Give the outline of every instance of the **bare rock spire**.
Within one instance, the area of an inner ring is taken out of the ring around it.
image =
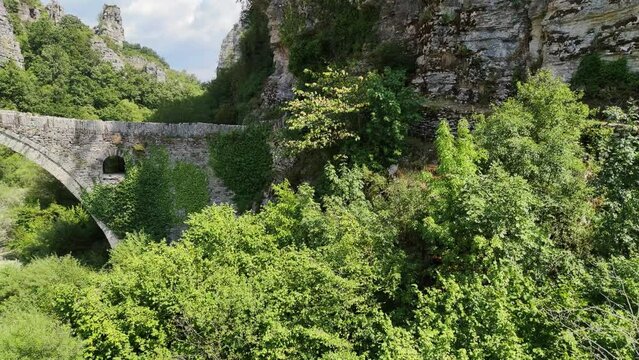
[[[115,5],[104,5],[102,13],[100,17],[98,26],[95,29],[96,34],[103,36],[111,40],[121,47],[125,41],[124,31],[120,8]]]
[[[50,20],[57,24],[60,23],[60,22],[65,15],[64,10],[61,4],[56,0],[52,0],[46,7],[46,9],[49,15]]]

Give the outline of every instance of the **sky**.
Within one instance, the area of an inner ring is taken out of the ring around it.
[[[121,7],[126,41],[150,47],[159,53],[175,70],[184,70],[197,76],[200,80],[205,81],[212,79],[215,73],[221,42],[239,18],[242,6],[235,0],[107,0],[109,4],[117,5]],[[103,1],[87,0],[59,0],[66,12],[79,17],[83,22],[91,27],[95,26],[103,5]]]

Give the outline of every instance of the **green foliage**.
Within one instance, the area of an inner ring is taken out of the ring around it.
[[[361,355],[370,358],[394,358],[391,354],[410,353],[402,342],[409,339],[406,331],[394,327],[375,300],[375,294],[392,293],[397,284],[397,265],[402,256],[390,250],[393,234],[383,230],[385,225],[375,216],[357,184],[358,173],[342,173],[336,180],[335,187],[345,193],[325,201],[326,212],[313,199],[313,190],[306,185],[294,193],[286,184],[277,188],[278,202],[269,204],[261,214],[248,213],[238,217],[229,206],[214,206],[192,216],[188,222],[189,228],[180,242],[173,246],[151,243],[143,236],[133,236],[113,251],[110,274],[90,288],[71,291],[58,302],[59,313],[66,314],[75,331],[87,341],[88,356],[92,358],[152,356],[156,353],[199,358],[317,358]]]
[[[281,27],[282,39],[290,54],[290,61],[289,68],[296,75],[302,77],[305,69],[318,71],[328,65],[333,64],[343,65],[356,54],[361,52],[364,45],[373,42],[375,38],[375,32],[371,31],[379,17],[379,9],[375,6],[359,0],[353,1],[331,0],[297,0],[288,2],[285,8],[285,17]]]
[[[52,359],[82,359],[83,350],[81,341],[71,336],[69,327],[63,325],[43,314],[29,311],[13,310],[0,315],[0,359],[20,359],[29,360]]]
[[[23,261],[28,261],[34,258],[55,254],[59,255],[74,254],[82,258],[83,251],[96,250],[96,246],[106,246],[106,241],[97,241],[103,238],[101,231],[85,210],[77,205],[69,208],[54,204],[42,210],[39,205],[31,206],[25,206],[15,209],[15,223],[10,235],[11,239],[7,244],[13,256]],[[100,252],[104,258],[107,250],[102,248]],[[102,259],[101,263],[106,262]]]
[[[601,161],[603,167],[597,179],[597,186],[599,194],[602,198],[597,229],[596,242],[597,251],[603,255],[618,255],[635,256],[639,251],[639,212],[639,190],[637,186],[639,179],[639,173],[636,168],[639,164],[639,136],[628,131],[621,130],[617,135],[610,137],[604,149]],[[637,107],[631,107],[627,114],[618,109],[612,108],[606,112],[611,116],[618,115],[611,119],[616,122],[635,124],[639,121],[639,113]]]
[[[163,112],[153,113],[165,104],[185,102],[187,98],[201,96],[204,90],[194,77],[168,70],[168,81],[160,84],[150,75],[127,66],[123,71],[117,71],[109,64],[101,61],[98,54],[91,48],[91,40],[95,33],[73,16],[64,17],[59,25],[53,23],[44,15],[40,20],[20,26],[20,41],[25,60],[25,70],[10,63],[0,68],[0,107],[49,115],[87,119],[97,119],[129,121],[142,121],[150,119],[166,122],[175,121],[170,113]],[[151,49],[128,44],[121,49],[117,49],[122,57],[137,56],[157,63],[161,66],[167,66]]]
[[[382,42],[367,56],[374,69],[381,71],[388,67],[394,69],[403,70],[412,75],[416,69],[416,57],[408,48],[405,44],[394,42]]]
[[[11,309],[36,309],[45,313],[51,313],[54,309],[54,303],[60,287],[77,288],[85,287],[93,281],[93,273],[80,265],[78,261],[70,257],[59,258],[50,257],[48,258],[38,259],[24,266],[0,264],[0,313],[10,312]]]
[[[542,326],[544,314],[539,308],[539,299],[534,296],[537,291],[535,284],[516,267],[506,263],[492,269],[484,276],[450,276],[441,279],[441,288],[436,287],[419,296],[417,315],[417,326],[419,335],[420,351],[424,358],[451,359],[523,359],[560,358],[562,353],[553,353],[553,344],[531,342],[529,337],[536,331],[548,331],[545,335],[553,334]]]
[[[485,167],[497,164],[509,173],[524,178],[531,186],[541,201],[537,216],[555,240],[568,246],[586,251],[585,234],[592,218],[592,213],[589,201],[590,191],[586,182],[586,169],[583,150],[580,144],[581,129],[585,126],[589,111],[588,107],[580,102],[578,96],[570,90],[568,86],[547,72],[542,71],[527,82],[518,86],[518,94],[493,110],[493,114],[480,121],[477,131],[477,139],[480,146],[486,149],[489,155]]]
[[[80,288],[88,285],[93,279],[92,273],[79,265],[78,261],[69,257],[40,259],[24,266],[0,264],[0,359],[83,359],[83,346],[81,340],[72,336],[70,328],[57,319],[54,312],[54,302],[59,293],[59,288]]]
[[[268,142],[269,133],[266,128],[258,126],[250,126],[244,131],[217,135],[210,139],[210,164],[215,172],[229,189],[234,192],[234,202],[240,211],[252,209],[261,199],[263,193],[272,180],[272,172],[273,160]]]
[[[0,233],[0,244],[8,252],[7,256],[26,262],[34,258],[55,254],[60,255],[73,254],[89,265],[101,266],[106,260],[106,240],[91,217],[78,205],[78,201],[54,178],[36,165],[28,161],[21,156],[2,147],[0,151],[0,222],[2,226]]]
[[[169,66],[165,59],[160,56],[156,51],[148,47],[137,44],[129,43],[125,41],[121,50],[124,55],[133,57],[134,56],[138,56],[146,59],[152,62],[158,63],[168,68]]]
[[[571,83],[574,88],[584,91],[584,100],[592,105],[605,107],[613,105],[624,106],[628,100],[634,98],[639,98],[639,73],[631,72],[628,66],[627,59],[623,58],[615,61],[606,61],[601,59],[599,55],[595,54],[591,54],[583,58],[577,71],[572,78]]]
[[[137,159],[130,159],[127,166],[125,179],[119,185],[100,185],[95,187],[92,192],[83,195],[83,205],[87,207],[89,212],[106,223],[116,234],[122,236],[130,232],[143,231],[158,240],[166,237],[173,226],[181,223],[188,213],[202,209],[209,201],[207,176],[202,171],[194,166],[181,163],[172,165],[169,160],[168,153],[163,149],[155,148],[149,150],[148,154]]]
[[[207,89],[206,100],[210,107],[209,111],[211,118],[207,122],[231,124],[240,124],[244,122],[244,118],[259,104],[259,98],[266,79],[273,72],[273,56],[270,45],[270,37],[268,25],[268,19],[265,12],[268,5],[265,1],[255,0],[250,2],[248,9],[244,11],[243,19],[245,28],[240,41],[240,60],[228,68],[220,70],[216,78],[208,84]]]
[[[309,73],[314,79],[313,83],[306,84],[306,89],[297,91],[297,99],[290,102],[285,109],[291,114],[287,121],[287,125],[291,139],[287,145],[295,155],[310,150],[321,150],[333,155],[340,155],[350,157],[356,162],[378,168],[388,166],[397,162],[402,154],[403,142],[411,125],[419,119],[419,103],[417,95],[404,84],[405,74],[387,69],[382,73],[370,72],[365,77],[348,75],[345,71],[336,71],[329,68],[326,72],[319,74]]]

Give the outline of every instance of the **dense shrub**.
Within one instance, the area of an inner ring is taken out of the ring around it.
[[[580,102],[578,96],[565,84],[547,72],[543,71],[525,83],[518,86],[518,94],[500,106],[490,115],[478,123],[477,136],[478,144],[487,150],[488,156],[485,168],[497,163],[510,174],[524,178],[531,186],[542,203],[538,209],[539,220],[553,235],[553,239],[568,246],[586,251],[588,246],[584,241],[592,219],[592,211],[589,201],[591,193],[586,181],[586,167],[583,150],[580,143],[581,132],[589,115],[589,108]]]
[[[10,235],[11,240],[7,244],[13,256],[23,261],[28,261],[34,258],[50,255],[60,255],[73,254],[82,259],[84,253],[93,250],[98,252],[94,255],[102,257],[102,261],[98,258],[85,258],[90,261],[95,260],[101,263],[105,262],[106,253],[104,237],[95,223],[84,209],[78,206],[68,208],[55,204],[43,209],[37,204],[33,206],[28,205],[15,209],[15,222]]]
[[[290,69],[295,75],[303,77],[305,68],[318,71],[331,64],[345,65],[354,55],[361,52],[365,44],[370,43],[375,39],[375,32],[371,31],[379,17],[379,9],[374,5],[360,1],[322,0],[296,0],[288,2],[285,8],[285,18],[281,26],[282,38],[290,53]]]
[[[261,201],[263,193],[272,180],[272,169],[273,161],[268,141],[270,132],[265,128],[260,126],[252,125],[247,130],[216,135],[210,141],[210,164],[215,172],[229,189],[234,192],[234,202],[240,211],[252,209]]]
[[[583,58],[576,73],[574,75],[571,81],[573,87],[584,92],[584,101],[595,106],[604,107],[615,105],[622,106],[626,105],[627,101],[632,98],[639,99],[639,73],[635,73],[631,72],[628,66],[627,59],[623,58],[615,61],[607,61],[603,60],[596,54],[591,54]]]
[[[610,136],[602,152],[601,160],[602,169],[597,179],[597,190],[601,198],[596,240],[597,251],[602,255],[613,256],[617,255],[634,256],[639,252],[639,190],[637,186],[639,179],[639,136],[633,133],[632,128],[620,129],[615,136]],[[618,108],[612,108],[607,111],[608,119],[615,122],[630,125],[639,123],[639,110],[632,105],[627,113]]]
[[[13,309],[0,315],[0,359],[21,359],[28,360],[51,359],[60,359],[79,360],[83,358],[83,348],[81,340],[73,337],[68,326],[64,326],[57,321],[43,314],[37,312]]]
[[[119,185],[99,185],[83,196],[83,203],[90,213],[106,223],[116,234],[123,236],[129,232],[144,231],[157,240],[167,237],[172,227],[181,223],[189,213],[200,210],[209,202],[208,181],[206,174],[195,166],[183,163],[171,164],[167,153],[164,149],[152,148],[144,155],[128,160],[125,179]]]
[[[402,154],[405,139],[411,124],[419,120],[419,99],[412,89],[406,87],[404,73],[387,69],[383,73],[371,72],[364,76],[353,76],[344,71],[329,70],[319,74],[309,73],[313,79],[305,88],[296,92],[297,98],[287,104],[285,110],[290,113],[287,123],[290,139],[287,146],[296,155],[311,151],[321,151],[333,156],[337,155],[349,157],[356,163],[368,165],[376,169],[397,163]]]

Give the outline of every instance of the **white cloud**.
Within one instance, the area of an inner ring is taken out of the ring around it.
[[[211,79],[214,75],[220,47],[223,38],[240,16],[241,6],[236,0],[111,0],[109,4],[115,4],[121,7],[127,41],[151,47],[167,60],[172,67],[189,71],[203,80]],[[98,2],[82,0],[60,0],[68,13],[78,16],[89,25],[94,26],[102,7]]]

